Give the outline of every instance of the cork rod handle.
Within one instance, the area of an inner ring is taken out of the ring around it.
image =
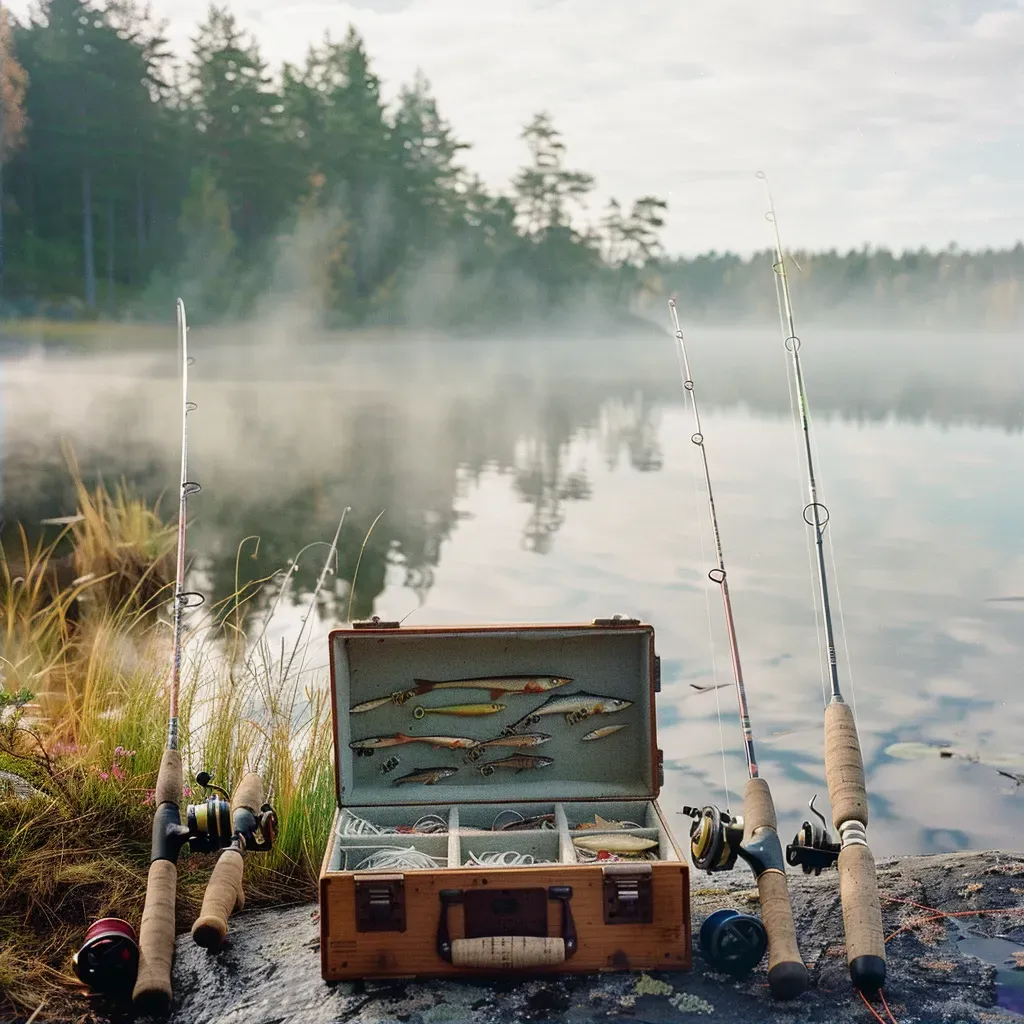
[[[768,982],[773,996],[778,999],[790,999],[802,994],[809,987],[809,974],[800,954],[783,862],[781,844],[778,838],[776,815],[769,787],[765,779],[753,778],[746,783],[744,795],[744,842],[757,839],[770,850],[774,850],[782,867],[769,866],[757,876],[762,920],[768,939]]]
[[[874,994],[884,983],[886,972],[885,948],[874,858],[866,842],[868,810],[863,761],[852,709],[842,701],[832,701],[825,710],[825,769],[834,824],[844,842],[838,860],[841,899],[849,969],[854,985],[868,995]],[[849,836],[859,834],[864,838],[859,842],[849,842]]]
[[[248,772],[237,786],[232,796],[231,803],[232,812],[236,811],[241,808],[247,808],[257,815],[263,803],[263,785],[261,777],[255,772]]]
[[[143,1012],[162,1014],[166,1012],[172,1001],[171,973],[175,934],[176,865],[173,860],[160,858],[152,861],[149,869],[145,902],[139,930],[139,964],[132,998],[136,1008]],[[177,807],[182,792],[183,776],[180,754],[176,750],[166,749],[163,754],[154,793],[154,802],[158,810],[162,804],[171,803]]]
[[[242,909],[244,905],[244,894],[242,885],[243,867],[243,858],[241,853],[233,849],[228,849],[221,852],[206,889],[200,914],[193,926],[191,933],[196,943],[202,947],[217,950],[222,946],[228,932],[228,919],[233,911]]]

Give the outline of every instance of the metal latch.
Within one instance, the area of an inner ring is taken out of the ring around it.
[[[617,627],[634,626],[640,624],[640,619],[617,614],[610,618],[597,618],[593,620],[592,624],[596,626],[611,627]]]
[[[406,901],[403,875],[372,874],[354,877],[356,926],[358,932],[389,931],[405,932],[406,928]]]
[[[352,623],[352,628],[365,630],[370,629],[396,629],[401,627],[401,621],[382,621],[379,616],[374,616],[369,620],[356,621]]]
[[[603,915],[605,924],[651,923],[653,919],[652,868],[650,863],[636,863],[619,862],[602,866],[603,884]]]
[[[656,693],[661,691],[661,657],[658,655],[654,655],[653,676],[654,683],[653,688]]]

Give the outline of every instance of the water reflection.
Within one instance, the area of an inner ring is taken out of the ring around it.
[[[299,358],[194,333],[190,382],[200,409],[190,418],[190,467],[205,488],[194,502],[191,541],[213,599],[285,566],[303,544],[331,539],[343,508],[352,506],[339,539],[340,577],[315,628],[318,641],[347,609],[352,574],[370,526],[353,598],[352,614],[427,622],[582,620],[626,611],[655,623],[663,666],[659,740],[666,757],[665,806],[738,797],[745,770],[731,689],[697,692],[689,685],[731,681],[717,589],[709,584],[710,538],[670,336],[496,343],[313,345]],[[869,781],[875,854],[1019,844],[1022,793],[982,765],[951,761],[904,762],[884,754],[892,742],[915,740],[1015,753],[1024,720],[1017,691],[1024,654],[1021,603],[989,601],[1024,588],[1024,450],[1019,337],[861,336],[805,332],[805,367],[835,554],[842,617],[841,682],[857,710]],[[802,476],[789,417],[784,357],[775,335],[704,330],[690,338],[761,767],[772,785],[786,839],[797,829],[811,795],[825,801],[819,659],[802,505]],[[172,352],[8,355],[3,364],[3,516],[32,521],[70,511],[71,494],[60,456],[60,438],[71,440],[87,475],[129,479],[154,497],[176,485],[178,427]],[[323,546],[305,552],[272,630],[273,642],[294,634],[323,563]],[[261,616],[277,594],[272,586],[248,610]]]

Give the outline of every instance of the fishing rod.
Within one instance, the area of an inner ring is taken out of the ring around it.
[[[668,300],[674,328],[683,386],[690,399],[696,431],[690,437],[701,453],[717,564],[707,575],[721,590],[748,774],[743,800],[743,816],[733,816],[713,806],[682,808],[694,820],[690,830],[691,850],[696,867],[709,872],[732,869],[738,856],[748,863],[757,881],[764,929],[767,934],[769,959],[768,978],[771,994],[778,999],[791,999],[803,993],[809,986],[809,975],[799,951],[785,872],[785,862],[777,828],[776,814],[768,782],[759,775],[750,719],[708,460],[687,352],[674,298]]]
[[[830,518],[828,508],[819,500],[810,437],[807,399],[800,359],[801,342],[796,332],[785,260],[771,191],[764,171],[756,174],[764,183],[770,208],[765,216],[773,228],[775,246],[774,269],[779,314],[792,374],[791,400],[800,419],[809,499],[803,510],[803,519],[811,529],[815,545],[817,577],[827,649],[831,696],[824,712],[825,738],[825,770],[833,821],[840,838],[834,843],[824,826],[824,818],[810,807],[823,823],[821,827],[805,821],[793,844],[787,847],[787,862],[801,865],[805,873],[816,873],[837,862],[848,965],[852,982],[864,995],[873,995],[885,984],[886,962],[875,862],[867,842],[868,806],[863,760],[853,711],[841,695],[824,552],[824,534]]]
[[[215,843],[219,847],[224,831],[224,808],[218,798],[188,809],[187,824],[181,824],[179,803],[183,793],[183,772],[179,746],[179,699],[182,652],[183,612],[203,603],[204,595],[184,590],[188,498],[200,490],[199,484],[187,478],[188,414],[197,407],[188,398],[188,374],[187,325],[184,303],[177,299],[177,332],[181,361],[181,460],[176,575],[174,602],[172,668],[170,681],[168,733],[155,787],[151,855],[145,903],[139,931],[139,964],[132,998],[136,1007],[144,1012],[166,1012],[172,1000],[171,971],[174,949],[177,860],[182,847],[189,842],[194,850]]]

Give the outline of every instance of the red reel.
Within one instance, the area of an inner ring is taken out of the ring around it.
[[[73,966],[78,977],[93,990],[99,992],[112,992],[133,986],[137,975],[139,955],[137,934],[131,924],[121,919],[109,917],[98,920],[88,927],[82,946],[73,956]]]

